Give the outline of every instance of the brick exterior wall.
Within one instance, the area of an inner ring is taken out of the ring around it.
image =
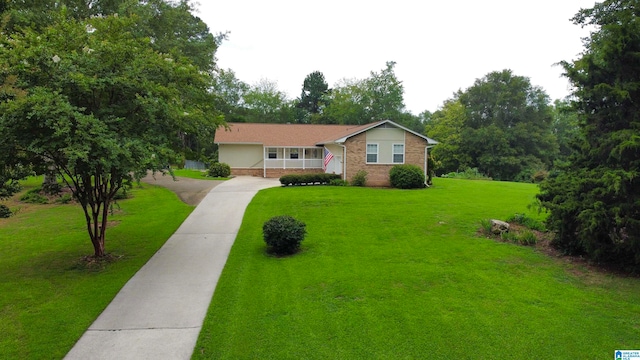
[[[349,182],[358,171],[363,170],[367,172],[367,186],[375,186],[379,187],[390,186],[389,177],[389,171],[395,165],[389,164],[366,164],[366,133],[362,133],[348,139],[345,144],[347,149],[346,158],[346,177]],[[425,152],[425,148],[427,144],[425,140],[406,131],[405,136],[405,164],[412,164],[417,166],[424,170]]]
[[[279,178],[284,175],[293,174],[320,173],[324,171],[321,169],[267,169],[266,176],[268,178]],[[252,176],[263,177],[264,173],[263,168],[231,168],[231,174],[235,176]]]
[[[262,177],[263,175],[263,169],[247,168],[232,168],[231,171],[231,175],[238,176],[253,176]]]

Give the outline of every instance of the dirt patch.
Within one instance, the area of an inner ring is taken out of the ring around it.
[[[148,173],[146,177],[142,178],[141,181],[148,184],[158,185],[166,188],[176,193],[181,200],[187,204],[194,206],[197,206],[208,193],[213,188],[224,181],[218,180],[202,180],[180,177],[176,177],[175,180],[169,175],[163,175],[157,172],[155,176],[150,173]]]
[[[98,258],[92,255],[84,256],[78,259],[73,267],[77,270],[81,270],[98,271],[103,270],[106,266],[110,264],[118,261],[123,258],[123,255],[117,255],[108,253],[103,256]]]
[[[118,225],[122,221],[118,220],[110,220],[108,221],[107,222],[107,229],[112,228]]]

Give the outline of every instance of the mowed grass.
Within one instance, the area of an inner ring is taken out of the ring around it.
[[[615,349],[640,349],[640,280],[591,273],[528,248],[481,238],[476,235],[480,219],[503,219],[517,212],[527,212],[527,205],[533,201],[537,187],[530,184],[442,179],[435,179],[433,188],[421,190],[404,190],[345,187],[295,187],[267,189],[257,195],[248,208],[241,228],[217,287],[194,353],[196,359],[488,359],[509,358],[548,359],[610,359]],[[308,232],[300,253],[290,257],[277,258],[266,254],[261,232],[262,225],[270,216],[289,214],[306,223]]]
[[[211,179],[206,176],[206,171],[197,170],[189,169],[173,169],[173,172],[175,176],[180,177],[184,177],[202,180],[207,179]]]
[[[194,208],[179,201],[176,195],[165,189],[148,185],[131,190],[132,198],[119,201],[114,213],[109,219],[113,222],[107,232],[106,246],[107,252],[122,258],[111,264],[87,266],[81,257],[94,254],[87,232],[83,213],[79,205],[27,205],[9,202],[10,207],[20,209],[16,216],[6,219],[0,219],[0,359],[62,359],[122,287],[149,258],[161,247]],[[41,180],[33,179],[26,183],[29,188],[41,184]]]
[[[206,171],[187,169],[173,169],[174,175],[177,177],[183,177],[201,180],[227,180],[230,178],[225,178],[217,177],[219,178],[212,177],[208,177]]]

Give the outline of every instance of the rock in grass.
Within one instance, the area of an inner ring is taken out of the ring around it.
[[[509,231],[509,229],[510,225],[506,222],[499,220],[492,219],[491,222],[491,232],[494,234],[498,235]]]

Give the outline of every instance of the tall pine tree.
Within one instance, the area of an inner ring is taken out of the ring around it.
[[[581,135],[574,145],[574,151],[569,164],[541,185],[540,202],[550,211],[549,226],[558,233],[554,244],[567,253],[585,254],[594,261],[613,263],[634,271],[640,271],[640,18],[640,2],[636,0],[607,0],[589,9],[583,9],[572,19],[576,25],[596,27],[585,43],[585,50],[578,60],[563,63],[566,75],[574,87],[575,98],[573,105],[579,114]]]

